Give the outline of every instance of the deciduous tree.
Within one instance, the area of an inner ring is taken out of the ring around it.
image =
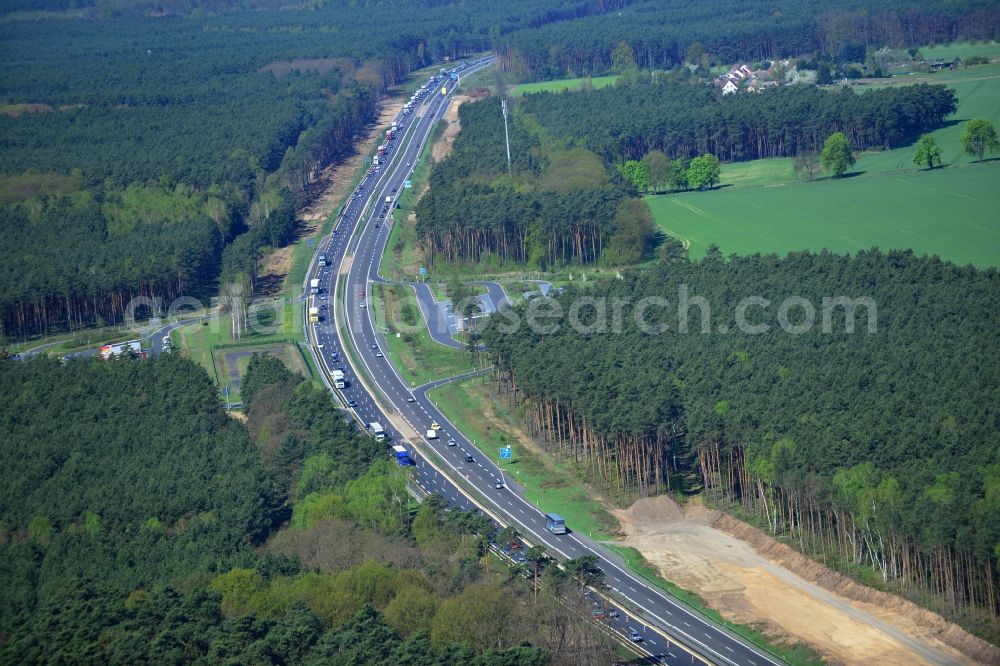
[[[986,152],[994,153],[1000,151],[1000,141],[995,128],[989,120],[983,119],[975,119],[968,122],[962,134],[960,139],[963,150],[968,156],[975,156],[981,162]]]
[[[794,171],[799,174],[802,178],[808,181],[813,181],[820,170],[819,154],[815,151],[809,150],[802,150],[796,154],[793,163]]]
[[[649,180],[648,167],[644,162],[636,160],[628,160],[619,167],[619,171],[641,192],[649,189]]]
[[[820,156],[820,161],[823,169],[833,173],[834,177],[839,178],[856,162],[846,135],[841,132],[834,132],[826,141]]]
[[[689,186],[695,189],[712,188],[718,182],[720,175],[720,160],[715,156],[707,153],[692,159],[688,168],[687,174],[687,178]]]
[[[933,136],[929,134],[923,134],[919,140],[913,160],[914,164],[932,169],[937,165],[941,163],[941,151]]]
[[[646,154],[642,160],[646,167],[649,185],[654,192],[662,190],[667,184],[669,180],[671,164],[670,160],[662,151],[654,150]]]

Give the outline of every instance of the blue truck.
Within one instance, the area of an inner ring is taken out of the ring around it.
[[[407,466],[411,464],[410,453],[404,446],[399,445],[395,445],[392,447],[396,462],[401,466]]]

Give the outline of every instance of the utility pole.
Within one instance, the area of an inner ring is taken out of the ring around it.
[[[502,113],[504,121],[508,169],[509,176],[512,178],[511,158],[507,114],[508,116],[507,107],[507,102],[504,98],[501,102],[502,108]]]

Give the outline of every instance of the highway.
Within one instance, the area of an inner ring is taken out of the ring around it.
[[[491,459],[479,451],[436,407],[426,393],[435,384],[410,388],[383,354],[385,339],[376,329],[371,311],[371,282],[382,281],[378,268],[389,234],[386,196],[392,207],[436,122],[444,115],[454,83],[445,79],[447,94],[440,94],[442,83],[439,79],[410,116],[399,116],[400,136],[390,143],[389,165],[367,175],[342,213],[334,231],[318,244],[317,254],[326,256],[327,266],[320,268],[315,258],[308,276],[320,278],[322,293],[316,298],[323,307],[321,322],[308,328],[319,363],[326,370],[343,369],[348,385],[339,395],[363,425],[378,420],[396,443],[404,438],[379,406],[379,401],[412,429],[407,438],[420,437],[422,448],[435,452],[434,464],[416,455],[414,470],[415,482],[427,492],[440,494],[464,509],[475,509],[466,492],[499,519],[517,528],[531,543],[541,545],[558,560],[596,554],[621,613],[619,618],[610,618],[607,625],[627,638],[631,629],[637,632],[637,646],[659,662],[673,664],[710,663],[758,666],[781,663],[707,620],[631,572],[616,553],[578,533],[558,535],[546,531],[544,513],[522,496],[522,488],[506,477]],[[433,423],[441,425],[437,438],[427,439],[423,436]],[[337,299],[343,294],[344,311],[334,316]],[[356,360],[344,351],[347,343],[355,350]],[[489,63],[477,60],[465,73]],[[376,390],[383,395],[377,402],[368,391]],[[679,646],[676,640],[697,653],[699,657]],[[463,486],[460,491],[451,478]]]

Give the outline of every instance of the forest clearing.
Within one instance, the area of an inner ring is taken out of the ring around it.
[[[728,620],[763,628],[765,634],[778,640],[804,641],[834,663],[995,663],[1000,651],[939,617],[902,599],[852,584],[856,587],[880,598],[864,601],[839,595],[839,587],[845,583],[834,572],[791,550],[744,523],[694,502],[683,508],[666,496],[641,499],[626,510],[614,511],[626,535],[622,545],[635,547],[666,579],[695,592]]]
[[[520,84],[515,86],[513,90],[513,96],[519,96],[541,92],[560,92],[582,88],[587,82],[595,88],[602,88],[613,84],[618,80],[618,75],[583,78],[571,78]]]

